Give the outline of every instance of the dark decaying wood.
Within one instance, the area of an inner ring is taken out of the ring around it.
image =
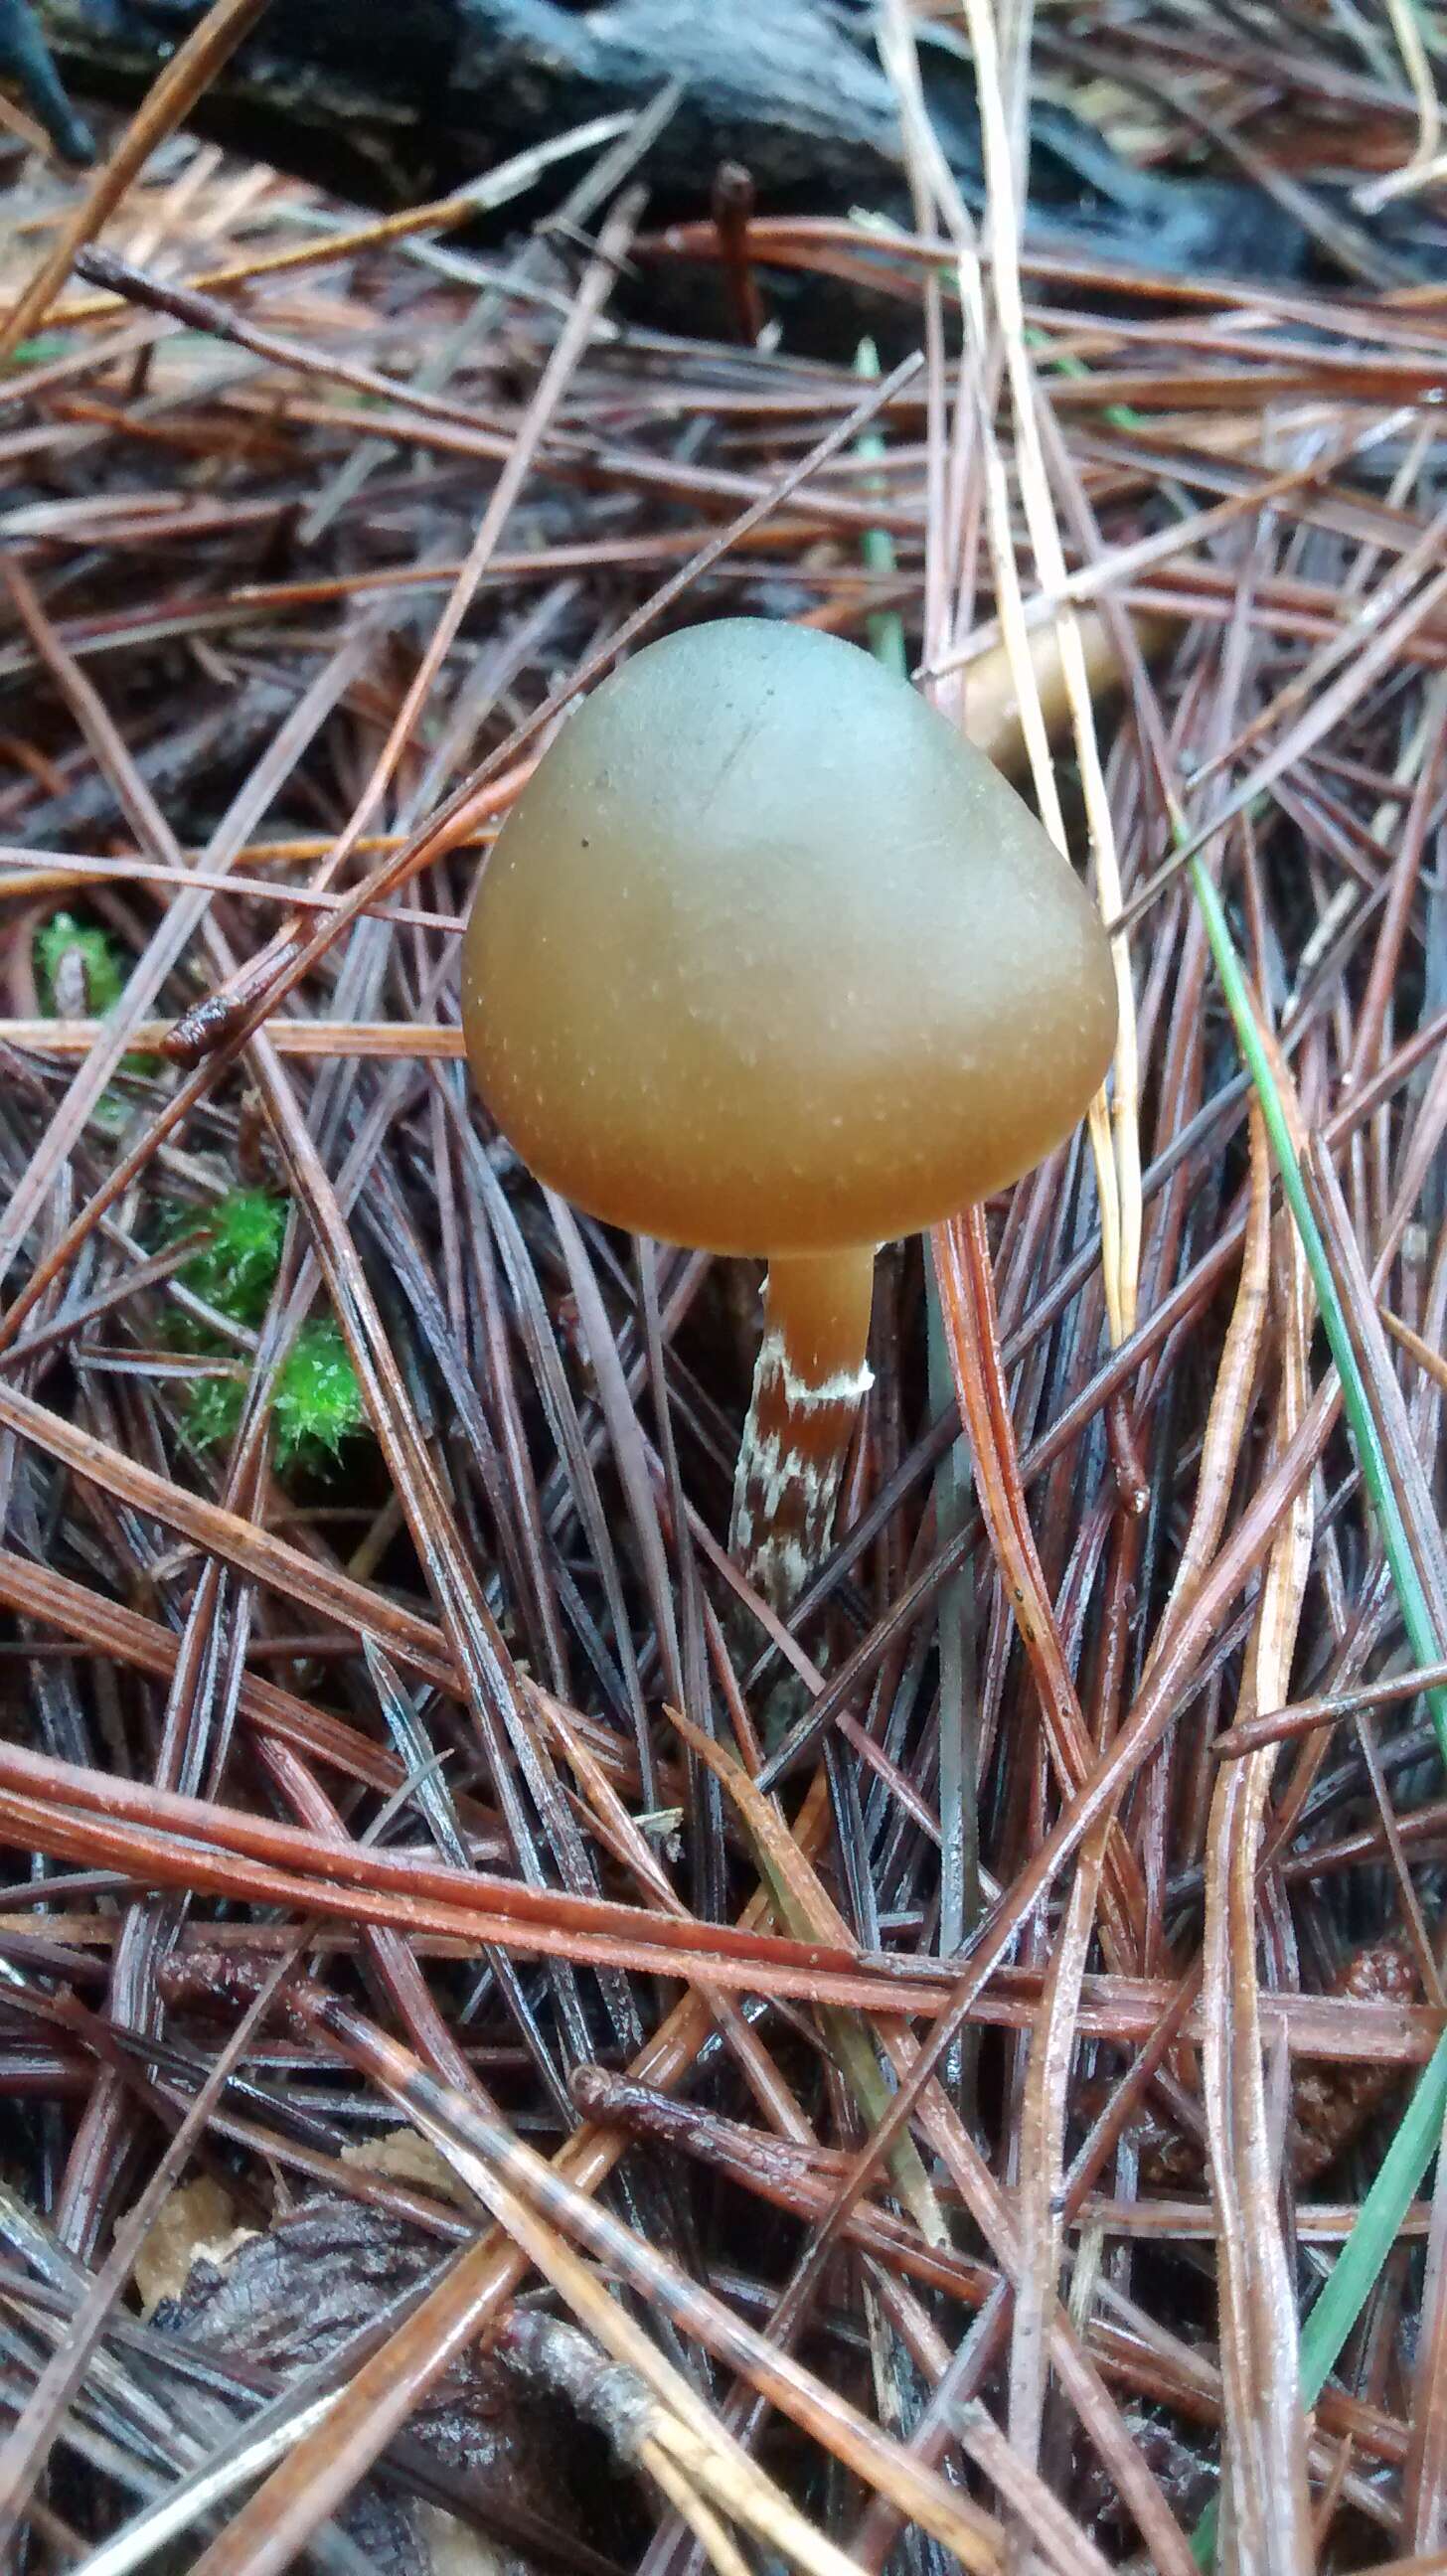
[[[415,2416],[395,2458],[352,2499],[342,2523],[378,2576],[431,2576],[438,2566],[486,2568],[488,2554],[462,2555],[458,2536],[439,2534],[427,2508],[458,2513],[524,2554],[507,2562],[516,2570],[566,2567],[598,2576],[614,2564],[585,2537],[589,2520],[609,2530],[605,2451],[557,2400],[537,2393],[499,2360],[475,2349],[460,2355]],[[271,2395],[310,2372],[322,2386],[327,2365],[362,2342],[389,2305],[429,2274],[441,2250],[421,2229],[385,2211],[319,2192],[263,2233],[241,2234],[224,2248],[201,2248],[182,2289],[158,2307],[155,2326],[237,2375],[243,2395]]]
[[[641,108],[667,82],[679,83],[678,106],[643,165],[659,211],[705,212],[719,163],[738,162],[752,175],[760,211],[846,212],[857,205],[905,213],[897,105],[872,45],[873,12],[852,0],[621,0],[585,11],[548,0],[381,0],[342,10],[331,0],[274,0],[262,26],[213,85],[195,121],[206,131],[276,161],[279,166],[369,200],[400,203],[469,180],[497,160],[603,112]],[[1146,174],[1128,167],[1086,123],[1062,110],[1037,106],[1032,125],[1032,208],[1037,231],[1156,268],[1287,275],[1302,267],[1307,236],[1261,191],[1235,181]],[[67,83],[79,94],[131,101],[202,15],[201,0],[38,0],[38,18]],[[979,203],[980,153],[972,65],[952,30],[924,28],[922,51],[932,119],[968,199]]]

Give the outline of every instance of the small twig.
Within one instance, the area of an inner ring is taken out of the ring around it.
[[[764,327],[764,306],[749,247],[749,225],[756,199],[752,174],[739,162],[723,161],[715,174],[711,199],[725,281],[737,334],[746,348],[757,345]]]

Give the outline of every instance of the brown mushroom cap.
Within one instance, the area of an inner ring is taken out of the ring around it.
[[[1067,1135],[1103,1078],[1113,1045],[1117,1007],[1108,945],[1090,897],[1015,792],[921,697],[852,644],[787,624],[732,619],[677,633],[643,650],[594,692],[546,753],[503,827],[475,899],[464,946],[463,1019],[474,1075],[502,1130],[539,1177],[609,1223],[717,1252],[812,1252],[912,1233],[1021,1175]]]

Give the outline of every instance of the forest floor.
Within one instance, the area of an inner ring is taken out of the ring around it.
[[[992,182],[982,224],[954,196],[917,114],[907,12],[890,13],[916,229],[790,216],[656,228],[630,177],[637,130],[559,156],[543,217],[525,164],[512,240],[478,250],[457,200],[382,219],[163,126],[124,191],[126,125],[102,120],[101,180],[64,175],[6,110],[0,792],[0,2546],[26,2569],[442,2569],[843,2570],[1443,2568],[1447,2543],[1447,1547],[1444,1542],[1447,1034],[1447,291],[1382,246],[1442,213],[1440,12],[1113,5],[1038,13],[1033,73],[1143,167],[1248,173],[1314,240],[1298,285],[1116,270],[1020,239],[1010,163],[1022,65],[969,0]],[[796,619],[870,645],[1003,756],[1088,878],[1113,934],[1124,1006],[1108,1104],[1009,1196],[880,1255],[865,1405],[829,1554],[783,1628],[727,1557],[730,1488],[759,1331],[758,1270],[568,1222],[488,1124],[463,1062],[456,969],[469,892],[504,815],[569,704],[637,641],[718,614]],[[861,278],[919,360],[791,355],[782,283]],[[641,319],[632,288],[724,270],[738,339],[683,339]],[[765,1722],[785,1670],[807,1715],[774,1755]]]

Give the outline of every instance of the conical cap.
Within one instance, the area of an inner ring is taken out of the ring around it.
[[[499,1126],[539,1176],[597,1216],[629,1229],[720,1252],[783,1253],[888,1239],[926,1226],[1021,1175],[1066,1136],[1105,1076],[1117,1009],[1108,946],[1089,895],[1012,787],[917,694],[852,644],[789,625],[733,619],[677,633],[643,650],[594,692],[547,751],[501,831],[474,903],[464,947],[464,1023],[474,1074]]]

